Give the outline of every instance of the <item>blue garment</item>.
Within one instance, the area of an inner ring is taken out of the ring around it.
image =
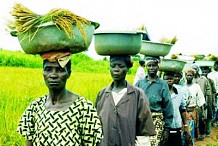
[[[135,86],[139,87],[139,88],[143,89],[148,98],[151,112],[163,113],[164,120],[165,124],[164,127],[166,128],[170,128],[170,126],[173,120],[173,106],[170,93],[169,88],[166,82],[163,80],[157,77],[155,81],[151,82],[147,79],[147,75],[143,80],[139,80],[136,84]]]
[[[174,87],[173,86],[174,93],[171,94],[171,97],[173,105],[174,112],[173,117],[173,121],[170,127],[173,128],[180,128],[182,127],[182,123],[181,112],[179,111],[187,109],[186,108],[186,102],[182,93],[183,92],[181,92]]]

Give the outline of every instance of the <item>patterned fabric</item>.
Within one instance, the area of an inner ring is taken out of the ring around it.
[[[199,122],[198,113],[196,108],[193,108],[193,111],[188,111],[187,114],[188,112],[187,117],[187,119],[190,121],[194,121],[194,127],[189,123],[190,132],[193,139],[194,138],[198,138],[199,134]]]
[[[153,122],[155,126],[155,130],[156,134],[155,136],[151,136],[150,139],[151,146],[158,146],[158,145],[160,142],[161,137],[163,132],[164,126],[163,118],[163,114],[161,113],[152,113]]]
[[[32,141],[34,146],[48,145],[49,146],[93,146],[97,144],[102,138],[102,131],[100,121],[97,115],[97,113],[91,102],[86,100],[84,97],[78,97],[67,110],[63,111],[52,111],[46,110],[45,105],[46,100],[47,96],[37,99],[28,106],[21,118],[17,129],[18,133],[24,136],[27,140]]]

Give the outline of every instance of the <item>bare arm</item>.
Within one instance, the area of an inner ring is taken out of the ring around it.
[[[26,145],[27,146],[33,146],[33,143],[31,141],[27,140]]]
[[[188,112],[185,111],[181,112],[181,114],[182,120],[184,125],[187,125],[188,121],[187,123],[187,113]]]

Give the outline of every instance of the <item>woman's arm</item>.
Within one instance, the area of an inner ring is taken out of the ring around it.
[[[33,146],[33,143],[31,141],[27,140],[26,145],[27,146]]]

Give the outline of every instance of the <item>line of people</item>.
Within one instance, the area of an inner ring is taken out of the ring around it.
[[[183,87],[180,85],[181,89],[173,85],[175,79],[179,80],[173,73],[165,73],[163,79],[157,76],[159,59],[155,58],[147,58],[145,63],[148,73],[144,78],[138,81],[135,85],[131,85],[126,79],[127,72],[134,65],[130,56],[126,55],[110,56],[110,72],[113,80],[111,84],[99,91],[94,106],[90,101],[79,95],[70,91],[66,87],[66,83],[71,74],[71,57],[69,52],[57,52],[55,53],[47,52],[41,55],[43,59],[43,76],[49,93],[42,97],[37,99],[30,104],[24,112],[20,119],[17,131],[27,139],[27,146],[38,145],[64,145],[117,146],[135,146],[182,145],[182,136],[181,131],[183,128],[186,142],[193,143],[189,129],[190,123],[187,121],[193,112],[189,112],[187,104],[191,107],[204,107],[205,103],[204,97],[200,101],[197,93],[194,102],[192,98],[183,98],[186,95],[184,87],[190,88],[189,83],[196,84],[192,81],[195,73],[192,69],[186,73],[187,85]],[[197,121],[199,119],[194,116],[193,119]],[[194,86],[193,90],[197,92]]]
[[[206,137],[210,137],[212,124],[216,126],[217,120],[217,101],[218,61],[214,61],[214,70],[215,71],[211,72],[211,67],[205,66],[200,67],[194,63],[191,68],[184,73],[180,73],[166,72],[163,74],[163,78],[168,84],[170,90],[174,111],[172,124],[170,128],[170,132],[171,138],[169,137],[167,145],[193,145],[195,140],[202,140]],[[158,83],[157,78],[158,78],[156,75],[156,80],[150,81],[147,85],[143,85],[149,77],[150,72],[152,64],[145,64],[146,68],[148,72],[148,76],[146,76],[142,80],[135,84],[137,86],[143,88],[146,94],[149,98],[151,110],[153,113],[152,106],[153,102],[151,97],[156,95],[149,91],[148,90],[149,87],[151,91],[151,87]],[[156,73],[158,67],[157,62],[153,67]],[[158,91],[157,87],[153,87],[152,91]],[[178,98],[182,95],[183,98]],[[178,125],[175,124],[176,120]],[[156,96],[154,99],[158,99]],[[182,131],[182,137],[180,136]],[[180,114],[178,113],[180,109]],[[182,122],[180,121],[182,117]],[[185,76],[182,75],[185,74]],[[154,105],[157,106],[157,104]]]

